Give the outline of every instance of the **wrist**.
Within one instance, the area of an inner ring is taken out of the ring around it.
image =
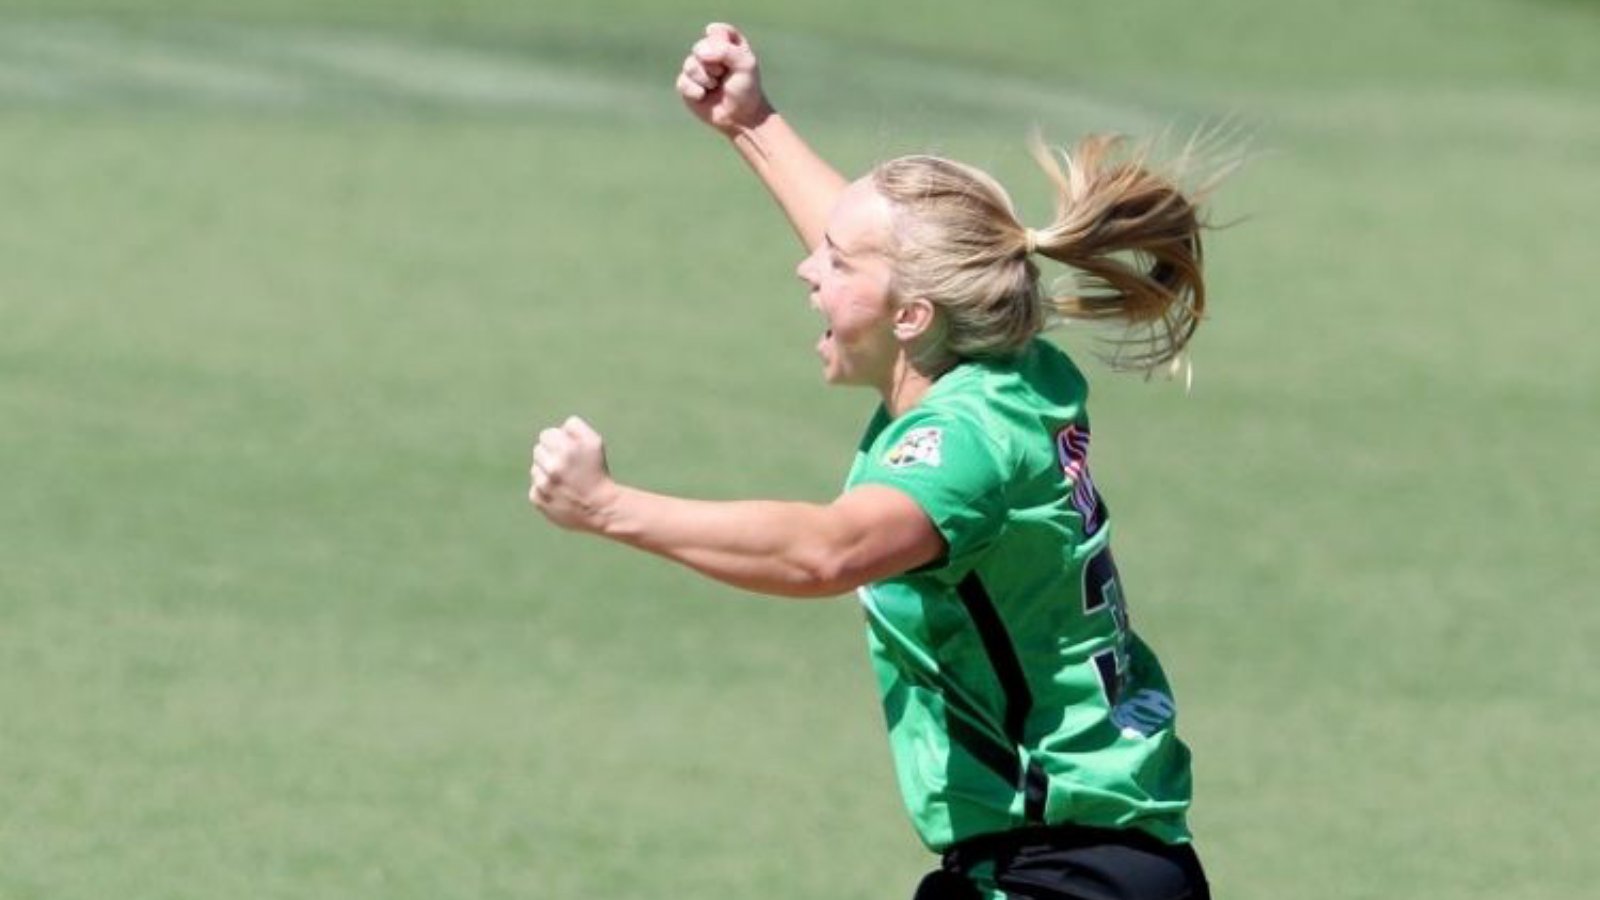
[[[626,513],[628,506],[629,489],[612,480],[608,479],[596,488],[594,500],[589,518],[589,531],[602,537],[626,542],[632,530]]]
[[[764,97],[757,107],[747,115],[740,115],[738,119],[719,129],[725,137],[736,142],[743,136],[748,135],[765,127],[769,121],[777,117],[777,111]]]

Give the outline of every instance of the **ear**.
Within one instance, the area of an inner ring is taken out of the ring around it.
[[[916,297],[901,302],[897,307],[894,314],[894,331],[896,339],[903,343],[913,343],[932,331],[936,317],[936,310],[932,303],[924,298]]]

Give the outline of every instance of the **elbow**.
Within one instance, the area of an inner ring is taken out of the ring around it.
[[[829,598],[851,593],[865,583],[858,570],[849,563],[849,552],[819,544],[811,547],[797,548],[790,559],[789,574],[782,587],[781,595],[797,599],[816,599]]]
[[[860,585],[847,580],[816,577],[805,577],[789,581],[768,592],[784,598],[798,600],[815,600],[830,599],[853,593]]]

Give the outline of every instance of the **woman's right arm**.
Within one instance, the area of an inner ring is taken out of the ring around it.
[[[730,139],[737,151],[772,194],[808,251],[820,244],[828,216],[847,181],[809,146],[772,107],[761,87],[758,61],[748,42],[737,29],[722,23],[707,25],[706,35],[691,48],[677,80],[677,88],[686,106],[697,118]]]
[[[532,452],[530,502],[554,524],[567,529],[590,533],[659,555],[722,582],[754,592],[791,597],[826,597],[848,592],[860,586],[921,567],[945,555],[945,539],[915,499],[893,487],[866,485],[854,488],[828,504],[757,500],[724,502],[700,501],[643,491],[616,483],[607,465],[603,438],[583,420],[573,416],[560,426],[543,430]]]

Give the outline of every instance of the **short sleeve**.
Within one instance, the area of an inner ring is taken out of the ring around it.
[[[1004,523],[1006,472],[1002,451],[978,423],[964,416],[941,413],[912,413],[887,425],[861,460],[851,485],[877,484],[894,488],[911,497],[922,508],[946,542],[949,551],[942,567],[962,572],[970,568],[974,556],[985,548],[999,533]]]

